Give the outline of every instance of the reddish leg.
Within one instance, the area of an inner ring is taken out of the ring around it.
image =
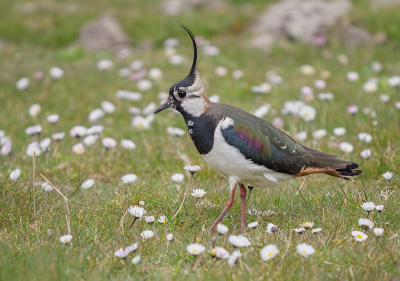
[[[234,202],[234,197],[236,189],[236,185],[231,192],[231,194],[230,198],[227,202],[225,207],[224,208],[222,212],[214,223],[211,227],[209,231],[211,233],[213,232],[216,227],[222,220],[230,208],[233,206]]]
[[[246,190],[245,186],[241,183],[238,185],[240,186],[240,190],[241,206],[241,224],[240,231],[245,231],[246,229],[245,217],[246,205]]]

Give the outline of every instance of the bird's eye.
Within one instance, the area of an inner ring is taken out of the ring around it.
[[[180,98],[184,98],[186,96],[186,92],[184,91],[179,91],[178,94]]]

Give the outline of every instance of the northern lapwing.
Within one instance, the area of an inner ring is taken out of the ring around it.
[[[193,62],[189,74],[182,80],[176,83],[170,88],[168,99],[154,113],[158,113],[168,108],[173,108],[182,114],[189,134],[198,151],[209,166],[228,179],[231,194],[221,214],[210,228],[210,233],[224,217],[234,202],[234,193],[238,184],[240,188],[241,208],[241,230],[245,229],[245,216],[246,194],[245,184],[259,188],[276,187],[280,181],[312,174],[323,173],[334,177],[352,180],[347,177],[359,175],[364,171],[354,169],[360,167],[357,163],[341,160],[334,156],[304,146],[293,139],[285,133],[264,120],[231,105],[216,103],[212,102],[208,99],[205,87],[197,70],[197,48],[194,36],[190,29],[181,25],[191,37],[194,53]]]

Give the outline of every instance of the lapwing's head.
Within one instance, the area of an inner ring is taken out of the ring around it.
[[[206,111],[209,106],[210,102],[207,96],[204,84],[203,83],[197,70],[197,48],[194,36],[190,29],[183,25],[180,26],[186,30],[189,35],[190,35],[193,47],[194,55],[192,66],[188,75],[182,80],[172,85],[169,91],[169,95],[168,100],[157,109],[154,113],[155,114],[169,108],[174,108],[182,114],[197,117],[201,116]]]

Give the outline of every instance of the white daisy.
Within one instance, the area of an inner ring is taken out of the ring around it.
[[[384,172],[386,173],[382,174],[383,178],[387,180],[388,181],[390,181],[393,177],[394,174],[392,172],[388,171],[389,172]]]
[[[388,79],[388,84],[392,87],[396,88],[400,86],[400,76],[393,76]]]
[[[101,125],[95,125],[91,127],[86,130],[85,133],[87,135],[98,135],[102,133],[104,129],[105,128]]]
[[[112,61],[108,60],[100,60],[97,62],[97,66],[98,70],[109,70],[113,68],[114,67],[114,63]]]
[[[376,205],[375,208],[379,213],[383,211],[384,207],[384,205]]]
[[[79,138],[85,136],[86,134],[87,128],[83,126],[74,126],[70,131],[70,135],[71,137],[75,137]]]
[[[206,45],[207,46],[203,46],[203,53],[208,56],[216,56],[220,53],[220,49],[218,47],[214,46],[210,46]]]
[[[135,182],[138,178],[136,174],[128,174],[124,175],[121,179],[122,183],[125,184],[131,184]]]
[[[322,231],[322,228],[317,228],[310,231],[312,232],[310,233],[317,234]]]
[[[161,80],[163,76],[163,72],[160,68],[157,67],[149,69],[148,73],[148,77],[157,82],[161,81]]]
[[[352,82],[357,81],[359,79],[359,75],[358,73],[354,71],[351,71],[346,74],[348,80]]]
[[[194,189],[192,194],[191,192],[191,195],[197,198],[201,198],[207,193],[202,189]]]
[[[179,183],[177,182],[182,182],[184,179],[184,175],[180,173],[177,173],[173,175],[172,174],[171,178],[173,181]]]
[[[136,144],[132,141],[127,139],[122,139],[120,143],[122,147],[126,150],[132,150],[136,148]]]
[[[307,229],[311,229],[314,225],[314,223],[312,222],[308,222],[308,221],[304,223],[301,225],[302,228]]]
[[[220,102],[220,98],[219,95],[213,95],[209,97],[209,100],[214,103],[219,103]]]
[[[237,80],[241,79],[244,75],[244,71],[240,70],[234,70],[232,74],[232,78],[235,80]]]
[[[245,237],[241,235],[235,236],[236,235],[233,235],[229,236],[229,242],[235,247],[239,248],[249,246],[251,245],[250,241]]]
[[[71,235],[64,235],[60,237],[59,240],[60,242],[66,244],[70,242],[72,240],[73,236]]]
[[[115,112],[115,105],[112,103],[108,101],[102,101],[101,105],[102,109],[105,113],[111,113]]]
[[[33,157],[35,156],[36,157],[40,156],[41,152],[40,148],[38,146],[37,142],[32,142],[34,143],[29,144],[27,148],[26,153],[28,156]]]
[[[142,69],[144,65],[144,63],[140,60],[136,60],[134,61],[130,64],[130,68],[134,71],[138,71]]]
[[[369,202],[364,202],[361,206],[365,211],[370,212],[374,210],[375,208],[375,204],[373,202],[367,201]]]
[[[116,97],[119,99],[124,99],[130,101],[137,101],[141,100],[142,96],[142,94],[137,92],[133,92],[124,90],[119,90],[117,91],[116,92]]]
[[[9,179],[11,180],[15,180],[14,181],[19,179],[21,174],[21,170],[19,169],[15,169],[11,171],[9,175]]]
[[[329,101],[334,99],[334,95],[331,93],[322,93],[318,94],[318,99],[324,101]]]
[[[20,79],[19,79],[16,84],[17,85],[15,85],[17,89],[22,91],[23,90],[27,89],[30,83],[30,81],[28,77],[24,77]]]
[[[2,138],[0,142],[2,142],[2,147],[0,151],[0,155],[9,155],[11,153],[12,147],[12,142],[9,140],[4,141],[4,144]]]
[[[363,84],[363,90],[368,93],[374,93],[376,92],[378,88],[378,84],[376,82],[372,81],[368,81]]]
[[[266,246],[260,251],[260,255],[262,260],[267,261],[275,257],[279,252],[279,251],[276,245],[273,245],[271,244]]]
[[[77,154],[80,155],[82,155],[85,151],[85,149],[82,143],[81,142],[76,144],[72,147],[72,151]]]
[[[300,72],[303,74],[307,76],[311,76],[315,74],[315,70],[314,67],[313,67],[309,65],[304,65],[300,67]]]
[[[130,208],[128,210],[129,213],[133,216],[137,218],[141,218],[143,216],[144,212],[144,208],[137,206],[130,206]]]
[[[345,142],[343,142],[339,144],[339,148],[342,149],[340,150],[346,153],[350,153],[352,152],[354,148],[353,145],[349,144],[351,143]]]
[[[365,141],[363,142],[370,143],[372,140],[372,136],[370,134],[363,132],[358,134],[358,139],[361,141]]]
[[[88,189],[92,187],[94,185],[95,181],[96,180],[90,179],[85,180],[81,185],[81,188],[84,189]]]
[[[211,255],[217,257],[215,258],[222,259],[229,258],[229,252],[227,251],[222,247],[216,247],[211,251]]]
[[[307,132],[304,131],[296,133],[295,138],[297,140],[301,142],[305,141],[307,138]]]
[[[154,232],[150,230],[146,230],[144,231],[140,234],[143,239],[149,239],[153,237],[154,236]]]
[[[168,221],[166,216],[162,215],[164,216],[160,216],[160,219],[159,217],[158,222],[163,224],[167,224]]]
[[[48,182],[45,182],[41,183],[41,186],[45,192],[49,192],[49,191],[53,190],[53,186],[47,183]]]
[[[169,235],[168,233],[166,237],[168,241],[172,241],[173,239],[174,238],[172,233],[169,233]]]
[[[134,264],[139,264],[139,263],[141,259],[142,258],[138,255],[134,257],[131,262]]]
[[[277,226],[271,223],[268,223],[266,230],[266,231],[268,234],[277,233],[279,229],[278,228]]]
[[[248,225],[249,228],[256,228],[258,226],[258,222],[256,221],[254,222],[253,222],[249,224]]]
[[[29,111],[29,115],[33,117],[35,117],[41,112],[41,108],[40,104],[36,103],[37,104],[32,104],[34,105],[30,106]]]
[[[62,76],[63,78],[64,72],[61,68],[57,67],[53,67],[51,68],[50,69],[50,75],[53,80],[57,80],[61,78]]]
[[[253,115],[260,118],[263,118],[268,115],[269,112],[271,108],[271,105],[267,103],[266,103],[262,105],[253,112]]]
[[[103,146],[107,149],[112,149],[116,147],[117,143],[115,139],[108,137],[104,138],[103,137],[102,142]]]
[[[352,231],[351,235],[352,235],[355,240],[360,242],[365,241],[368,237],[369,236],[360,231]]]
[[[226,76],[228,72],[226,68],[222,66],[217,66],[214,71],[215,74],[220,77]]]
[[[310,122],[315,120],[317,112],[312,106],[306,105],[302,107],[301,108],[298,115],[300,118],[307,122]]]
[[[338,128],[333,129],[333,134],[336,136],[342,136],[346,134],[346,129],[342,127],[338,127]]]
[[[95,122],[101,119],[105,114],[103,110],[99,108],[98,108],[94,110],[89,113],[88,120],[90,122]]]
[[[137,81],[137,87],[140,92],[144,92],[147,91],[151,89],[153,85],[152,82],[146,79],[142,79]]]
[[[366,219],[360,218],[358,222],[362,230],[363,229],[364,231],[368,231],[373,228],[374,224],[373,222],[368,219]]]
[[[51,143],[51,138],[45,138],[41,140],[39,144],[39,146],[42,150],[43,151],[48,151],[50,147]]]
[[[370,158],[372,153],[371,154],[371,149],[364,149],[364,150],[360,152],[360,156],[365,159],[369,159]]]
[[[319,140],[322,139],[325,135],[326,137],[327,131],[323,129],[319,129],[315,131],[314,131],[313,135],[312,133],[314,139],[317,140]]]
[[[384,229],[382,228],[374,228],[373,231],[374,235],[378,237],[382,236],[384,231]]]
[[[303,243],[296,246],[297,252],[304,257],[306,257],[314,253],[315,251],[315,250],[312,246],[305,243]]]
[[[183,136],[185,133],[185,131],[183,129],[174,127],[167,127],[167,131],[166,129],[167,134],[174,136],[179,137]]]
[[[233,252],[232,252],[229,257],[228,260],[228,264],[230,264],[232,266],[236,263],[237,259],[241,257],[242,255],[240,251],[241,250],[237,250]]]
[[[188,171],[193,175],[194,174],[201,169],[201,167],[197,165],[187,165],[182,168]]]
[[[292,229],[299,234],[303,234],[305,232],[305,228],[301,228],[303,227],[296,229]]]
[[[87,146],[91,146],[95,143],[98,138],[98,136],[96,135],[90,135],[86,136],[83,140],[83,143]]]
[[[52,124],[53,124],[57,123],[59,119],[59,115],[55,114],[53,114],[48,116],[47,117],[47,121]]]
[[[189,253],[190,254],[196,256],[202,253],[205,249],[205,247],[203,245],[196,243],[192,244],[191,244],[186,247],[188,248],[186,248]]]
[[[223,235],[227,233],[228,231],[228,227],[227,227],[224,225],[220,223],[217,226],[217,232],[221,235]]]
[[[175,54],[169,57],[171,58],[169,59],[171,64],[174,65],[179,65],[183,63],[184,59],[182,55],[178,54]]]
[[[142,130],[148,130],[150,127],[151,126],[151,122],[147,119],[142,116],[138,115],[138,116],[133,117],[132,122],[132,126],[135,128]]]

